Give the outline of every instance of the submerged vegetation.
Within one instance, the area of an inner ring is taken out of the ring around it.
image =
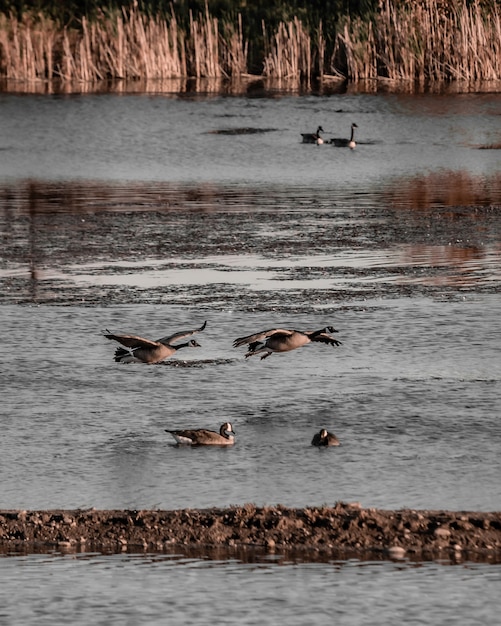
[[[302,2],[292,1],[286,5],[277,1],[247,3],[234,0],[201,3],[179,0],[173,4],[162,2],[135,2],[123,7],[113,2],[98,3],[73,1],[69,2],[0,2],[0,77],[22,81],[45,81],[53,79],[86,82],[115,79],[243,78],[250,74],[272,79],[288,79],[309,84],[311,80],[332,77],[356,82],[367,79],[407,81],[420,85],[438,81],[480,81],[501,80],[501,21],[497,0],[421,0],[414,2],[398,0]]]

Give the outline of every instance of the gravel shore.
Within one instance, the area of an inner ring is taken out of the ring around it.
[[[325,552],[378,553],[393,557],[434,558],[451,555],[474,556],[475,560],[501,560],[501,512],[488,512],[362,509],[358,503],[338,503],[333,507],[317,507],[293,509],[280,506],[258,507],[250,504],[220,509],[216,508],[197,510],[82,510],[0,511],[0,550],[60,549],[120,551],[134,549],[160,551],[179,545],[193,547],[255,547],[269,551],[299,549],[313,553]]]

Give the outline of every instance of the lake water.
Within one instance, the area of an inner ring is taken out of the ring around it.
[[[357,500],[363,507],[499,510],[501,506],[500,416],[501,216],[501,96],[497,94],[437,95],[336,94],[320,97],[276,93],[242,97],[192,94],[49,96],[0,94],[0,192],[1,256],[0,321],[3,331],[1,375],[0,508],[194,508],[247,503],[304,506]],[[0,622],[8,624],[74,623],[256,623],[319,623],[334,614],[341,624],[498,624],[500,565],[438,562],[308,562],[266,557],[250,561],[237,555],[190,554],[188,550],[170,555],[12,555],[0,560]],[[201,346],[155,366],[114,364],[114,344],[100,336],[105,328],[157,338],[206,321],[207,329],[196,337]],[[312,345],[261,361],[231,347],[234,338],[274,326],[314,329],[330,325],[339,330],[340,347]],[[196,426],[216,428],[225,420],[233,421],[238,443],[231,449],[176,448],[164,428]],[[300,135],[322,125],[328,136],[348,136],[351,122],[358,123],[357,150],[300,144]],[[309,441],[322,426],[334,431],[343,445],[319,451]]]

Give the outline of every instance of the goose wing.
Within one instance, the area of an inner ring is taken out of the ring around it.
[[[233,343],[233,347],[238,347],[247,344],[252,344],[261,343],[274,334],[279,333],[286,335],[290,335],[297,331],[287,329],[273,328],[253,334],[248,336],[235,339]]]
[[[338,346],[343,343],[335,339],[329,334],[323,330],[320,331],[317,331],[309,335],[312,342],[319,342],[330,345],[334,346]]]
[[[194,444],[212,442],[219,442],[221,439],[221,435],[214,431],[206,429],[189,429],[175,430],[165,429],[165,431],[171,434],[178,443],[189,443]]]
[[[174,334],[157,340],[157,343],[166,344],[171,344],[171,343],[193,335],[204,330],[206,326],[207,322],[206,320],[201,327],[196,329],[185,331],[181,331]]]
[[[131,335],[119,335],[107,332],[103,336],[110,340],[114,340],[125,346],[129,348],[149,348],[158,347],[158,342],[153,341],[139,336]]]

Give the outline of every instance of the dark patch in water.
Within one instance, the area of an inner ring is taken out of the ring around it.
[[[239,359],[217,358],[219,359],[209,359],[188,361],[176,360],[166,360],[159,364],[170,367],[195,368],[202,368],[208,365],[223,365],[233,363]]]
[[[275,128],[266,128],[244,127],[239,128],[219,129],[209,131],[205,134],[231,135],[238,135],[257,134],[270,132],[274,132],[280,129]]]

